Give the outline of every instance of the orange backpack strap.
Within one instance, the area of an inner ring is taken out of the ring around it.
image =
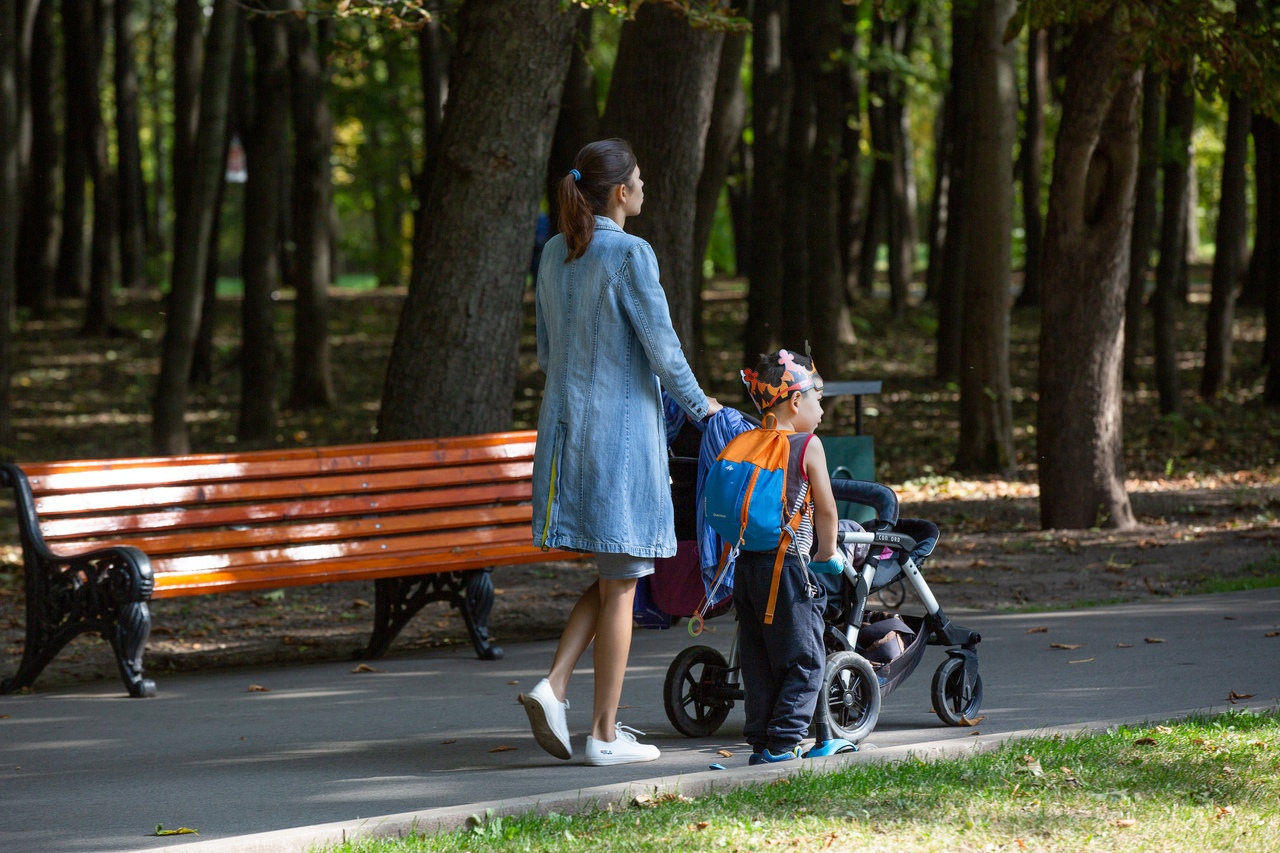
[[[775,561],[769,595],[767,600],[764,624],[769,625],[773,623],[777,594],[780,585],[781,571],[787,549],[790,543],[794,541],[803,517],[804,512],[811,500],[811,495],[806,493],[805,498],[801,505],[788,521],[784,529],[790,533],[790,541],[780,542]]]

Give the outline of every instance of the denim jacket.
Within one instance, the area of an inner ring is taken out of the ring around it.
[[[661,393],[664,388],[691,417],[702,420],[709,405],[684,356],[673,328],[654,253],[646,241],[626,233],[609,218],[597,216],[594,236],[584,256],[566,264],[567,246],[562,235],[555,235],[544,247],[537,283],[537,346],[539,366],[546,374],[533,472],[533,541],[536,546],[650,557],[674,556],[676,547]]]

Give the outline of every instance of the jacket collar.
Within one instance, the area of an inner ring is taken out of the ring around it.
[[[625,233],[624,229],[618,226],[616,222],[607,216],[596,215],[595,218],[597,228]]]

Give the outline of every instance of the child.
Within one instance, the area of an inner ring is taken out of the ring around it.
[[[745,691],[745,739],[753,747],[752,765],[789,760],[800,757],[800,742],[807,732],[816,706],[825,664],[822,615],[826,593],[810,580],[809,571],[836,573],[843,569],[843,561],[836,556],[837,513],[822,443],[812,432],[822,419],[822,380],[809,357],[784,350],[762,357],[757,369],[741,372],[750,396],[770,427],[787,432],[792,451],[788,464],[786,496],[788,516],[798,510],[802,513],[799,529],[789,544],[777,579],[773,578],[776,552],[739,552],[735,565],[734,602],[737,611],[741,668]],[[765,617],[772,596],[774,615],[770,625]],[[813,562],[809,559],[816,532],[817,546]]]

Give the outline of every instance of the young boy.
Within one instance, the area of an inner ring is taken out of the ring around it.
[[[784,350],[763,357],[756,370],[744,370],[741,375],[753,402],[765,418],[765,426],[787,432],[791,447],[786,488],[787,514],[802,512],[799,528],[787,546],[779,578],[773,578],[777,552],[739,552],[735,565],[734,602],[737,611],[741,668],[744,682],[746,719],[743,735],[754,751],[748,763],[756,765],[800,758],[800,743],[807,733],[818,699],[826,657],[822,639],[825,592],[810,580],[809,571],[841,572],[844,562],[836,556],[837,513],[822,443],[812,432],[822,419],[822,381],[809,357]],[[766,625],[771,596],[773,607],[772,623]],[[817,549],[812,550],[816,533]]]

